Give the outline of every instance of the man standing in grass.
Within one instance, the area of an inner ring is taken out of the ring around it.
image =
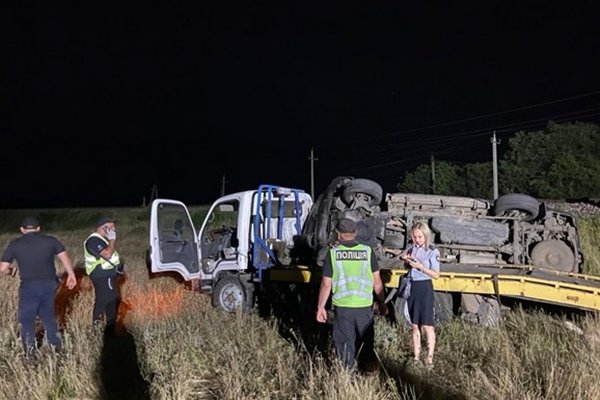
[[[86,272],[92,281],[95,292],[95,299],[93,311],[93,322],[105,320],[108,334],[114,332],[117,317],[118,299],[117,275],[120,271],[122,267],[121,261],[115,247],[116,237],[116,229],[114,219],[107,217],[101,217],[97,222],[95,231],[84,241],[84,252]]]
[[[361,351],[367,360],[372,361],[374,349],[373,290],[377,297],[380,314],[384,315],[388,312],[384,302],[384,290],[380,275],[378,263],[371,247],[357,242],[357,235],[358,225],[352,220],[343,217],[338,223],[336,229],[339,243],[330,249],[324,263],[316,318],[318,322],[324,323],[327,319],[326,304],[331,292],[335,315],[333,323],[333,339],[336,351],[344,366],[349,369],[354,368],[357,349]]]
[[[62,345],[55,316],[55,300],[58,283],[55,266],[55,255],[59,258],[68,274],[66,284],[69,289],[73,289],[77,284],[71,261],[64,247],[56,237],[40,233],[40,225],[36,218],[28,217],[22,221],[20,228],[22,236],[12,241],[5,250],[0,262],[0,273],[14,272],[11,263],[16,260],[20,273],[20,278],[18,312],[18,319],[21,326],[21,336],[26,353],[30,354],[36,347],[35,320],[39,316],[46,331],[47,341],[56,351],[60,351]]]

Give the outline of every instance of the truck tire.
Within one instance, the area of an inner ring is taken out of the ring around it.
[[[213,289],[212,300],[213,306],[223,311],[230,313],[241,311],[242,313],[246,313],[252,308],[253,302],[253,292],[250,287],[250,286],[243,283],[238,276],[232,275],[226,275],[218,280]]]
[[[481,302],[477,313],[479,325],[486,327],[498,327],[501,323],[501,309],[500,304],[497,299],[487,296],[482,296],[482,302]]]
[[[497,198],[494,204],[494,215],[500,217],[506,215],[507,212],[516,210],[526,214],[520,219],[523,221],[529,221],[535,219],[539,213],[540,204],[538,200],[526,194],[514,193],[508,193]]]
[[[407,303],[405,299],[403,299],[400,295],[396,295],[392,301],[393,303],[393,307],[394,317],[396,322],[398,326],[404,329],[410,329],[411,325],[410,317],[408,313]]]
[[[574,253],[571,249],[565,242],[558,240],[544,240],[535,245],[531,253],[532,264],[537,267],[561,271],[568,272],[578,272]]]
[[[452,293],[444,292],[439,292],[435,291],[434,294],[434,323],[443,323],[448,321],[453,318],[454,314],[454,301]]]
[[[371,198],[367,201],[370,207],[376,206],[380,204],[383,197],[383,188],[377,183],[368,179],[357,178],[347,182],[344,186],[342,194],[342,200],[348,205],[352,204],[354,195],[361,193],[368,195]]]

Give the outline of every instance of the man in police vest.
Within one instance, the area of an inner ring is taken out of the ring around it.
[[[105,319],[108,333],[113,332],[117,317],[118,297],[117,276],[121,271],[122,265],[118,254],[115,248],[116,236],[115,220],[108,217],[101,217],[96,224],[96,230],[84,241],[84,252],[86,272],[92,281],[95,292],[95,299],[93,311],[93,321],[96,322]]]
[[[381,315],[387,314],[387,308],[384,302],[384,290],[380,275],[378,262],[371,247],[357,242],[357,223],[347,218],[341,218],[338,223],[336,229],[339,243],[329,250],[328,254],[324,261],[316,318],[318,322],[323,323],[327,321],[327,312],[325,308],[331,292],[335,315],[333,323],[333,340],[336,351],[344,366],[349,369],[354,368],[356,353],[359,348],[366,358],[371,358],[373,354],[374,331],[373,308],[373,290],[376,296],[378,308]]]

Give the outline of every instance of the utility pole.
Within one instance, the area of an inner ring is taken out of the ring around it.
[[[225,184],[229,181],[226,181],[226,178],[224,173],[221,180],[221,197],[225,195]]]
[[[435,161],[433,152],[432,151],[430,155],[431,175],[431,185],[432,193],[435,194],[436,188],[435,168]]]
[[[314,200],[315,199],[314,188],[314,161],[318,161],[318,158],[314,156],[314,148],[311,148],[310,155],[308,159],[310,160],[310,170],[311,190],[311,196]]]
[[[151,189],[151,192],[150,201],[151,203],[154,199],[158,198],[158,194],[157,185],[155,184],[154,183]]]
[[[499,195],[498,190],[498,177],[497,154],[497,145],[501,141],[496,139],[496,133],[497,132],[493,131],[493,135],[490,140],[492,144],[493,172],[493,192],[494,200],[498,198]]]

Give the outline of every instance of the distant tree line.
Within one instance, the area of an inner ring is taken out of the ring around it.
[[[578,122],[561,124],[550,122],[543,130],[530,132],[519,131],[508,142],[508,150],[499,161],[498,172],[499,193],[526,193],[538,198],[571,198],[600,197],[600,127],[595,124]],[[434,193],[444,195],[458,195],[485,198],[493,198],[492,162],[459,165],[451,162],[437,161],[435,165],[435,190],[432,184],[432,165],[422,164],[413,171],[406,172],[398,186],[399,192]]]

